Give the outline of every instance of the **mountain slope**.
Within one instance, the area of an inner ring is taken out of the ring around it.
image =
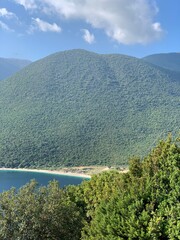
[[[0,80],[2,80],[8,77],[9,77],[15,73],[31,63],[31,61],[27,60],[16,59],[0,58]]]
[[[127,163],[129,155],[144,155],[162,135],[174,130],[180,125],[179,99],[180,95],[180,74],[170,72],[146,63],[142,60],[122,55],[101,55],[81,50],[73,50],[54,54],[30,65],[9,79],[0,82],[0,155],[0,162],[1,166],[21,167],[78,165]]]
[[[161,54],[156,54],[150,55],[146,57],[145,57],[142,59],[148,62],[164,68],[167,69],[174,71],[176,71],[180,72],[180,53],[165,53]]]

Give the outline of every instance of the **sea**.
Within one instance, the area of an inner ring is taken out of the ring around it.
[[[34,172],[23,171],[9,170],[0,170],[0,192],[6,191],[13,187],[17,188],[17,189],[21,187],[31,181],[31,179],[35,179],[38,182],[39,186],[47,186],[47,185],[50,181],[55,180],[59,182],[59,186],[62,188],[68,185],[76,185],[80,184],[83,180],[89,180],[86,178],[78,177],[61,175],[57,174],[44,173]]]

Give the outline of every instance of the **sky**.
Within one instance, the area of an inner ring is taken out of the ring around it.
[[[180,0],[0,0],[0,57],[27,59],[34,61],[56,52],[72,49],[84,49],[95,52],[105,54],[113,53],[124,54],[137,57],[143,57],[151,54],[173,52],[180,52]]]

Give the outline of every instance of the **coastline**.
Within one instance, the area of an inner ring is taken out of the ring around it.
[[[21,171],[26,172],[24,171],[29,172],[36,172],[41,173],[54,174],[66,176],[76,177],[87,178],[91,178],[91,176],[87,174],[82,173],[78,173],[69,171],[57,170],[49,170],[39,169],[35,169],[19,168],[0,168],[0,171],[4,170],[5,171]]]

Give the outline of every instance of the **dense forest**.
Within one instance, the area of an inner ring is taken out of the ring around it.
[[[31,64],[10,78],[0,82],[0,167],[60,168],[65,166],[96,165],[127,165],[127,159],[133,155],[145,156],[154,145],[169,132],[178,132],[180,124],[179,99],[180,95],[180,73],[161,68],[136,58],[119,54],[98,54],[81,50],[71,50],[54,54]]]
[[[0,195],[0,240],[46,240],[74,240],[78,239],[85,240],[156,240],[161,239],[166,240],[170,239],[173,240],[180,239],[180,139],[173,140],[170,135],[165,141],[163,140],[146,156],[142,159],[136,157],[129,160],[129,171],[126,173],[120,173],[116,171],[110,171],[97,175],[92,176],[91,180],[85,181],[81,184],[77,186],[71,186],[61,189],[57,182],[52,182],[46,187],[38,187],[37,183],[33,181],[18,190],[12,189]]]

